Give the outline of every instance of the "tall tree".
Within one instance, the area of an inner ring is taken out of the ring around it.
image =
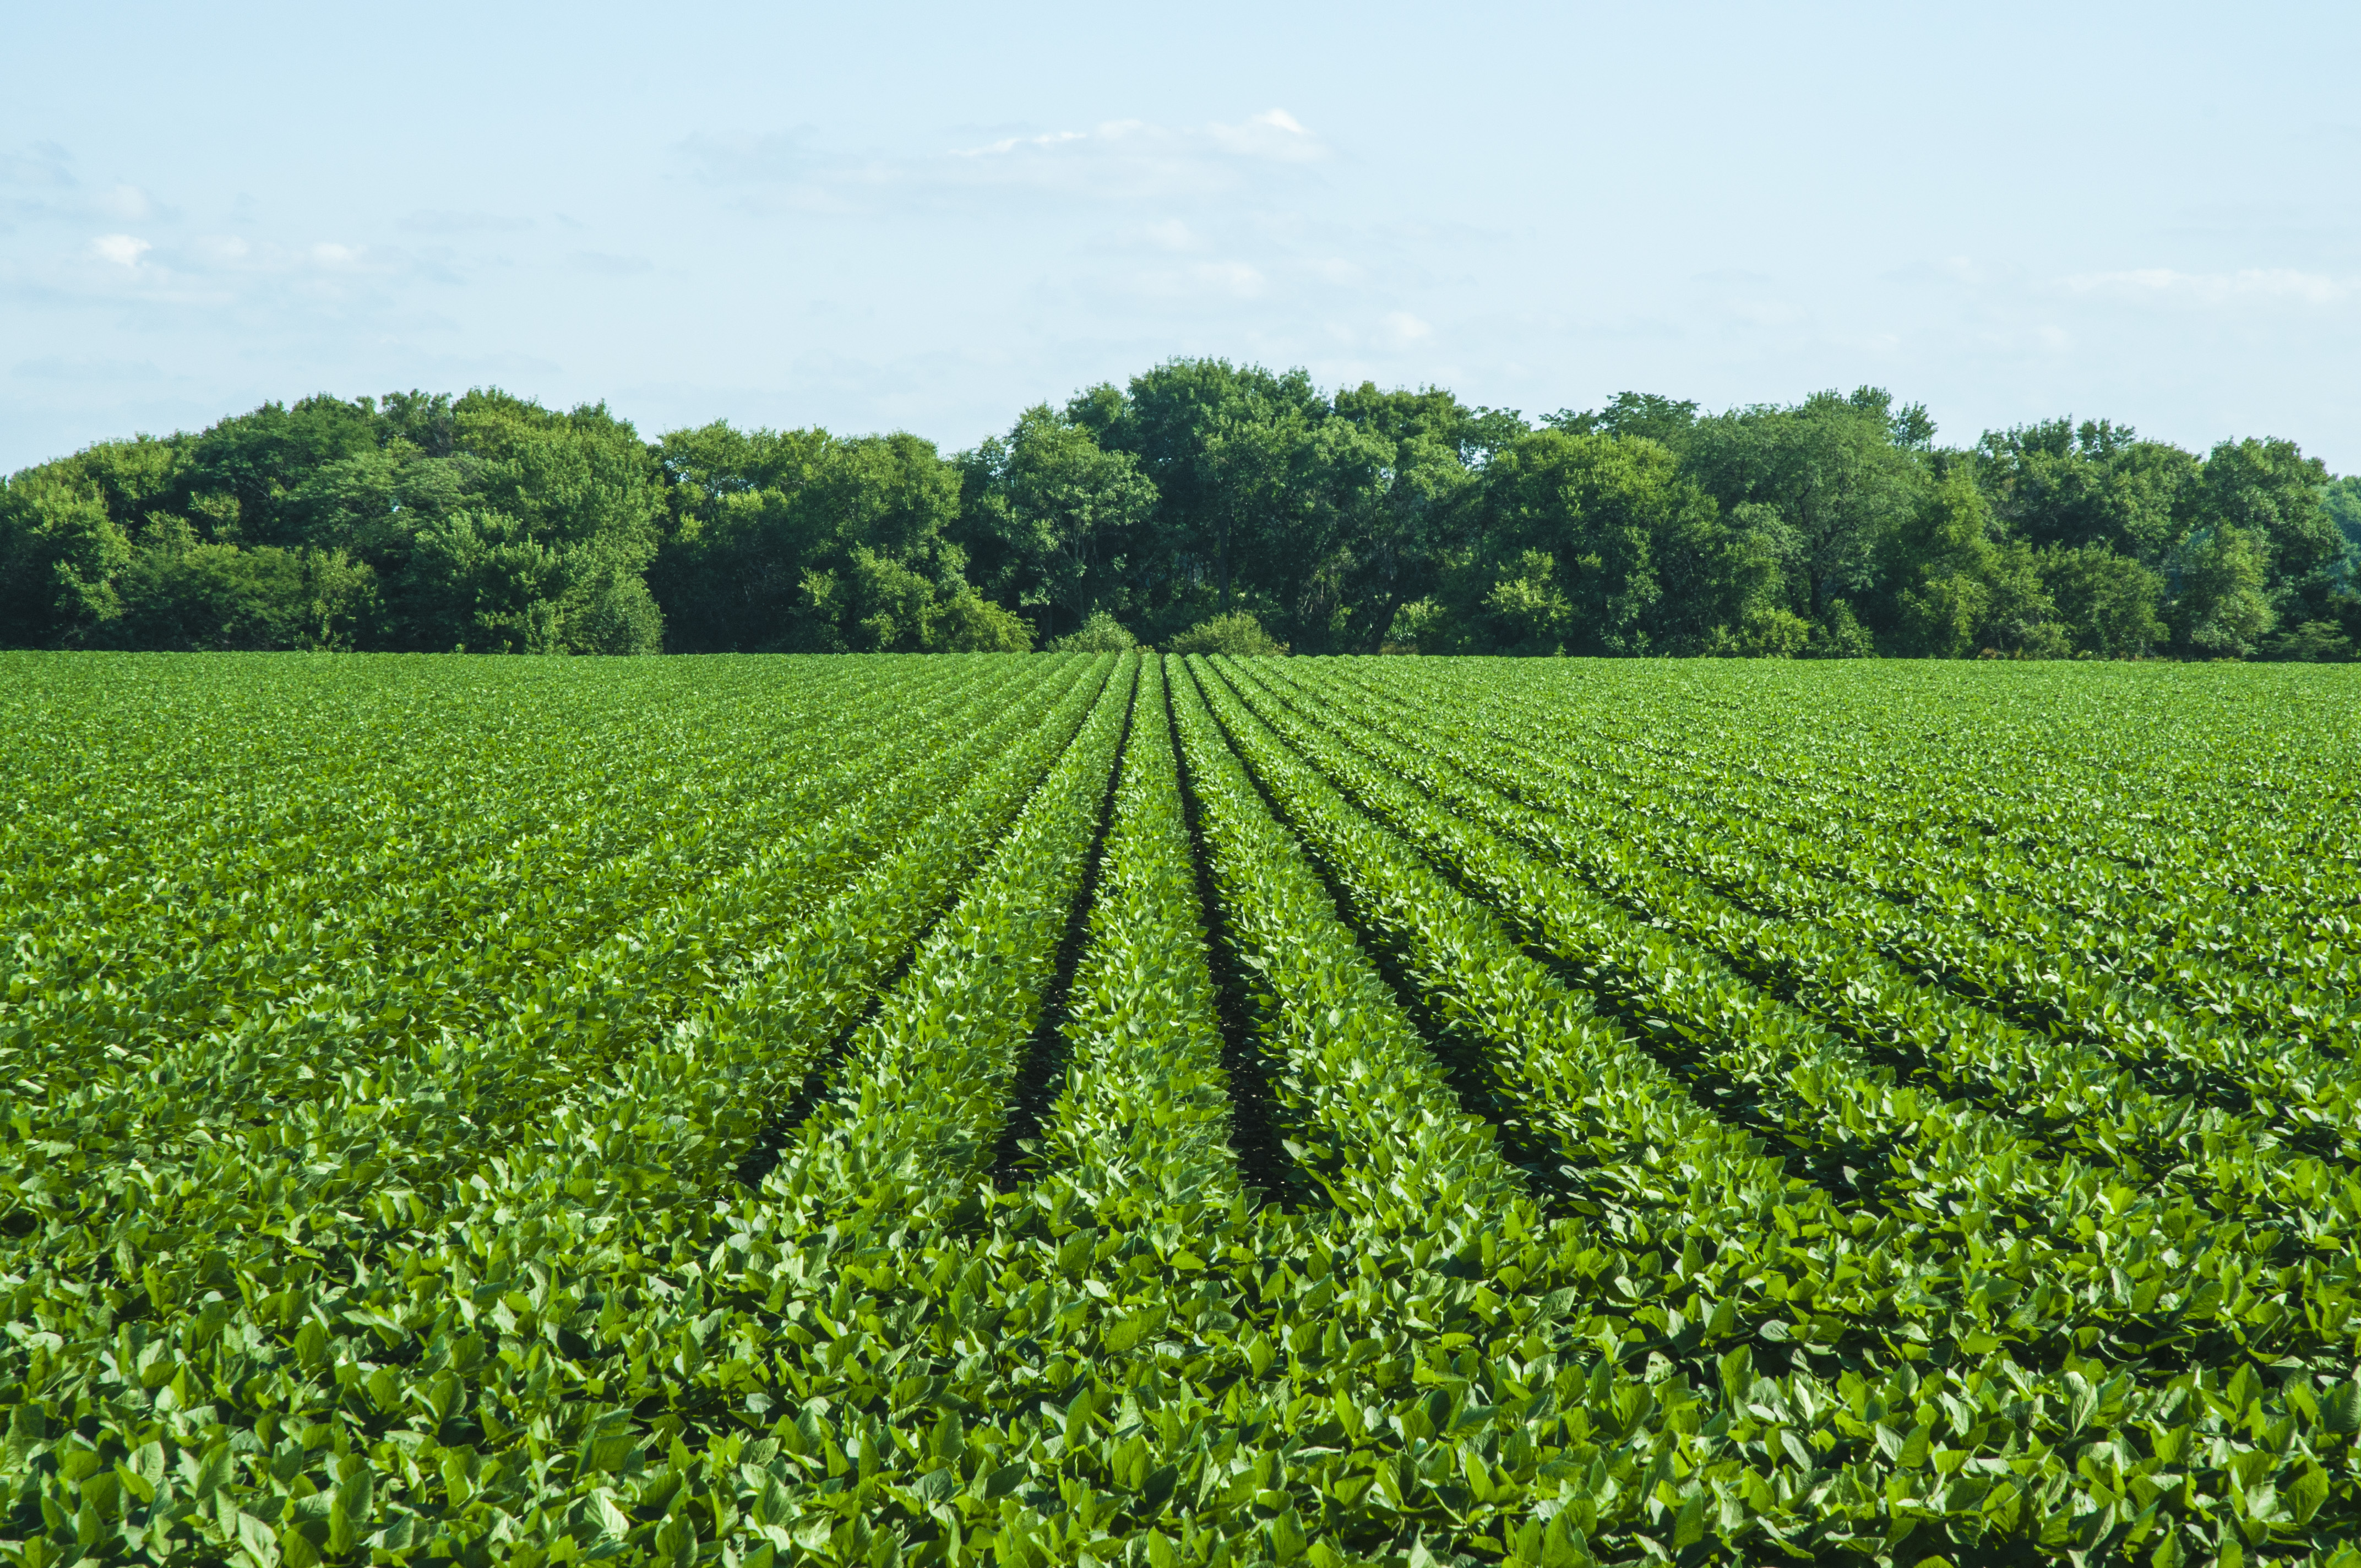
[[[1711,606],[1667,601],[1666,571],[1697,559],[1728,560],[1735,543],[1708,495],[1681,474],[1674,453],[1656,441],[1551,429],[1532,433],[1491,457],[1473,502],[1475,545],[1456,565],[1443,594],[1464,649],[1532,653],[1620,654],[1696,651],[1735,606],[1727,594],[1714,594]]]
[[[1149,554],[1147,532],[1156,509],[1157,492],[1132,453],[1104,449],[1091,430],[1043,404],[1025,411],[1005,439],[994,438],[967,457],[968,487],[954,535],[966,553],[971,578],[989,596],[1033,613],[1042,639],[1074,631],[1097,607],[1126,619],[1137,614],[1128,588],[1133,559]]]
[[[1887,393],[1866,386],[1848,397],[1828,390],[1792,407],[1759,405],[1697,421],[1682,439],[1684,466],[1729,511],[1745,504],[1770,507],[1793,540],[1795,569],[1802,592],[1797,608],[1816,622],[1830,621],[1837,601],[1871,584],[1886,538],[1914,514],[1927,478],[1920,453],[1912,444],[1932,438],[1920,410],[1895,411]]]
[[[1325,404],[1304,370],[1278,373],[1222,359],[1175,359],[1132,379],[1127,389],[1091,388],[1071,401],[1068,415],[1108,449],[1130,453],[1157,488],[1160,561],[1140,565],[1160,579],[1159,618],[1180,625],[1191,624],[1209,608],[1227,608],[1232,600],[1237,545],[1262,520],[1254,508],[1269,488],[1275,452],[1285,438],[1266,427],[1305,424],[1325,417]]]
[[[2201,528],[2184,543],[2173,564],[2180,588],[2167,615],[2182,652],[2201,658],[2245,658],[2279,622],[2268,596],[2269,563],[2268,546],[2260,538],[2235,526]]]
[[[2160,563],[2186,531],[2182,499],[2198,479],[2198,459],[2170,444],[2141,440],[2129,425],[2060,418],[1984,434],[1974,450],[1977,477],[2004,531],[2037,547],[2075,549],[2096,545],[2152,565]]]
[[[2260,552],[2265,576],[2263,591],[2277,618],[2289,624],[2326,616],[2345,541],[2327,509],[2322,493],[2329,478],[2321,459],[2305,456],[2295,443],[2276,438],[2218,442],[2206,455],[2196,480],[2183,495],[2182,513],[2190,530],[2234,530],[2246,536]]]
[[[964,577],[965,555],[952,534],[961,505],[961,470],[922,439],[907,434],[841,438],[820,430],[739,432],[719,422],[669,436],[658,446],[666,488],[671,528],[650,576],[673,623],[675,645],[697,651],[920,651],[933,648],[1029,646],[1030,635],[1014,615],[979,598]]]

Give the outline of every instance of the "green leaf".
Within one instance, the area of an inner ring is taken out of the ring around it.
[[[603,1487],[593,1489],[589,1498],[588,1520],[608,1540],[620,1541],[629,1535],[632,1527],[631,1519],[617,1506],[612,1493]]]
[[[215,1443],[206,1452],[199,1464],[191,1487],[192,1495],[201,1503],[211,1497],[226,1485],[233,1472],[234,1461],[228,1442],[224,1441]]]
[[[1704,1539],[1706,1531],[1705,1506],[1707,1494],[1702,1489],[1690,1493],[1683,1501],[1675,1520],[1674,1544],[1676,1551],[1697,1543]]]
[[[308,1370],[315,1370],[325,1361],[329,1343],[328,1333],[317,1319],[307,1319],[294,1335],[291,1348],[299,1365]]]
[[[2303,1473],[2288,1490],[2287,1497],[2290,1510],[2299,1525],[2308,1525],[2329,1497],[2332,1487],[2328,1474],[2316,1464],[2309,1464]]]
[[[2080,1434],[2088,1424],[2098,1405],[2100,1391],[2079,1373],[2069,1370],[2062,1380],[2068,1391],[2067,1430],[2072,1434]]]
[[[1718,1364],[1721,1386],[1729,1405],[1734,1409],[1744,1399],[1753,1382],[1753,1365],[1751,1346],[1741,1344],[1720,1357]]]
[[[1901,1467],[1906,1470],[1916,1470],[1923,1467],[1927,1464],[1933,1432],[1930,1426],[1922,1423],[1914,1427],[1901,1446],[1896,1461]]]
[[[766,1475],[755,1499],[753,1513],[758,1524],[768,1526],[785,1525],[794,1517],[795,1509],[791,1497],[777,1477]]]

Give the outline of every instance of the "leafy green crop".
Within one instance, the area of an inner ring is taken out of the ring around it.
[[[1,656],[0,1112],[0,1563],[677,1567],[1516,1563],[2361,1564],[2360,833],[2350,823],[2357,687],[2344,669],[1835,668],[1087,655],[626,662]]]

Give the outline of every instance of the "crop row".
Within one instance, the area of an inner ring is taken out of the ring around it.
[[[324,991],[295,1028],[252,1012],[209,1045],[157,1029],[149,1064],[16,1094],[5,1110],[24,1178],[0,1190],[6,1561],[284,1563],[1008,1564],[1478,1563],[2123,1561],[2361,1564],[2349,1193],[2332,1161],[2268,1146],[2269,1111],[2169,1099],[2095,1049],[2073,1050],[1900,963],[1827,903],[1800,918],[1757,910],[1590,809],[1571,761],[1500,704],[1463,720],[1409,673],[1389,692],[1316,666],[1126,657],[986,669],[795,765],[806,803],[713,881],[615,880],[617,923],[561,912],[551,948],[488,948],[480,997],[418,985],[337,1016]]]
[[[2136,871],[2108,877],[2092,861],[2028,861],[2014,840],[1978,831],[1959,843],[1931,844],[1921,798],[1857,806],[1781,781],[1756,781],[1709,762],[1670,766],[1645,742],[1628,740],[1609,750],[1562,744],[1541,748],[1579,792],[1614,796],[1618,806],[1677,827],[1700,820],[1742,822],[1746,847],[1920,910],[1937,933],[1922,944],[1925,967],[1942,969],[1945,946],[1997,944],[2000,962],[2027,973],[2028,990],[2000,993],[2060,1018],[2071,1013],[2104,1016],[2089,994],[2103,989],[2169,995],[2204,1017],[2350,1055],[2361,1038],[2361,1015],[2353,1011],[2361,980],[2361,946],[2349,941],[2355,898],[2343,894],[2327,916],[2271,917],[2253,885],[2201,897],[2189,880]],[[1538,726],[1559,737],[1560,717],[1544,705],[1494,700],[1486,724],[1519,752],[1531,751]],[[2032,990],[2060,964],[2067,994]],[[1408,696],[1399,684],[1387,689],[1399,702]]]

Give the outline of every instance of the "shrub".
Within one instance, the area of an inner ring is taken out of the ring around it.
[[[1055,652],[1100,652],[1126,651],[1137,645],[1135,636],[1110,614],[1103,610],[1093,610],[1080,628],[1066,636],[1054,639],[1047,644],[1047,650]]]
[[[1025,652],[1032,648],[1032,630],[1022,618],[963,586],[942,607],[931,624],[925,645],[928,652]]]
[[[1167,651],[1177,654],[1200,653],[1252,656],[1281,655],[1288,652],[1287,646],[1272,638],[1253,615],[1245,611],[1235,611],[1208,619],[1170,639]]]
[[[2306,621],[2264,643],[2263,656],[2270,660],[2287,662],[2344,662],[2354,657],[2354,644],[2335,622],[2319,620]]]

